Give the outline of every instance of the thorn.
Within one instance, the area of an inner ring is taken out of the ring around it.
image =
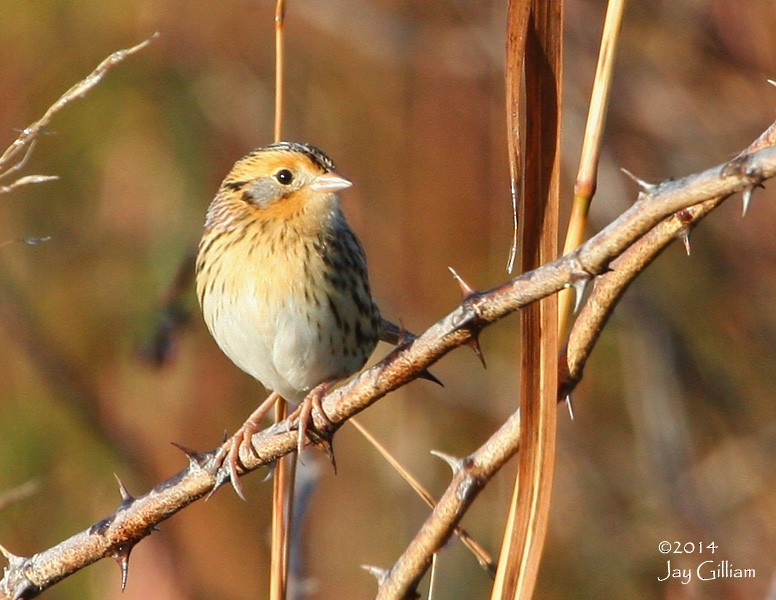
[[[389,572],[385,569],[378,567],[370,565],[361,565],[361,568],[366,571],[372,575],[377,579],[378,585],[382,585],[387,577]]]
[[[189,462],[190,469],[198,468],[199,469],[203,468],[209,457],[207,454],[197,451],[186,446],[175,442],[170,442],[173,446],[183,452],[186,456]]]
[[[205,498],[205,502],[209,501],[213,494],[230,479],[237,495],[242,499],[247,500],[242,492],[242,487],[236,472],[236,467],[235,462],[229,455],[233,450],[233,448],[226,449],[222,446],[212,458],[212,462],[207,470],[214,478],[214,483],[212,488]],[[223,463],[230,463],[226,467]]]
[[[425,369],[419,373],[418,377],[432,382],[444,387],[444,385],[441,381],[428,370]]]
[[[572,421],[575,419],[572,400],[571,394],[570,393],[565,396],[565,403],[569,413],[570,418]]]
[[[484,354],[481,348],[479,340],[479,333],[470,338],[465,344],[472,349],[480,360],[483,368],[487,369],[487,365],[485,359]]]
[[[626,169],[621,167],[621,171],[637,184],[641,189],[643,193],[648,194],[652,194],[658,187],[658,185],[649,183],[635,176],[633,173]]]
[[[121,570],[121,591],[124,592],[127,584],[128,576],[129,557],[134,544],[123,544],[118,546],[111,556],[118,564]]]
[[[212,489],[206,496],[204,501],[207,502],[220,487],[226,483],[229,478],[229,475],[224,468],[219,468],[215,475],[215,481]]]
[[[322,438],[315,444],[320,447],[325,456],[328,458],[331,465],[336,476],[337,472],[337,467],[335,455],[333,449],[333,438]],[[301,463],[301,457],[300,460]]]
[[[459,275],[453,267],[448,266],[449,270],[458,284],[461,290],[462,295],[464,299],[472,295],[476,294],[476,290],[466,283],[463,278]]]
[[[745,173],[753,183],[750,187],[746,188],[742,193],[742,218],[746,216],[753,196],[754,190],[757,188],[765,188],[762,182],[763,177],[759,170],[754,168],[750,168]]]
[[[678,236],[683,242],[687,256],[691,255],[690,238],[691,228],[693,224],[693,214],[687,209],[682,209],[676,213],[676,216],[685,227],[679,234]]]
[[[572,287],[574,288],[575,296],[574,311],[573,309],[574,314],[577,314],[581,306],[584,295],[588,284],[591,280],[590,276],[586,276],[575,279],[572,283]]]
[[[119,477],[115,472],[114,476],[118,484],[120,493],[122,500],[121,507],[125,507],[131,504],[136,498],[130,494]]]
[[[753,194],[754,187],[749,187],[743,191],[742,196],[742,219],[746,216],[750,205]]]
[[[451,469],[454,475],[458,473],[462,469],[464,465],[464,461],[454,456],[435,450],[431,450],[430,453],[434,456],[443,460]]]
[[[478,293],[477,291],[468,284],[463,279],[456,271],[453,267],[448,266],[448,268],[459,285],[464,300]],[[473,350],[480,360],[484,368],[488,368],[487,367],[481,347],[479,343],[478,334],[472,333],[472,338],[465,343]]]
[[[438,572],[437,568],[438,562],[438,552],[433,552],[431,559],[432,559],[430,573],[429,588],[428,595],[429,599],[435,598],[434,594],[436,578]],[[416,597],[420,598],[419,596],[416,592]]]
[[[11,568],[20,568],[27,559],[26,557],[19,556],[14,554],[5,548],[4,546],[0,545],[0,552],[5,558],[8,562]]]
[[[688,228],[683,230],[680,234],[680,239],[681,239],[688,257],[691,255],[690,233],[690,229]]]

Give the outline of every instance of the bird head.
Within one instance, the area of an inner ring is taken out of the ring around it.
[[[352,185],[349,181],[333,172],[334,164],[322,151],[308,144],[280,142],[255,150],[237,162],[222,184],[220,193],[241,200],[267,216],[274,214],[278,216],[294,214],[308,204],[329,204],[338,202],[335,193]]]

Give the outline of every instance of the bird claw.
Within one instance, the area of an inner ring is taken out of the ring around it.
[[[328,457],[336,473],[336,467],[331,440],[331,433],[335,430],[335,425],[327,416],[322,405],[322,399],[331,387],[334,382],[325,382],[313,388],[289,417],[289,422],[297,420],[297,451],[299,456],[309,443],[321,446],[323,451]],[[324,422],[323,428],[317,428],[312,418],[313,408]]]
[[[333,429],[334,424],[329,420],[322,406],[322,398],[331,386],[331,383],[326,382],[315,387],[311,391],[304,399],[290,417],[291,420],[297,418],[297,428],[298,434],[297,447],[299,454],[307,445],[308,441],[318,445],[326,436],[325,434]],[[313,408],[319,414],[324,422],[323,432],[316,427],[312,418]]]
[[[214,457],[214,464],[216,468],[216,482],[207,499],[228,479],[237,494],[241,499],[246,500],[239,477],[238,466],[244,469],[244,466],[240,460],[240,452],[242,448],[247,446],[252,454],[258,458],[258,454],[251,441],[252,436],[260,429],[261,421],[279,397],[274,391],[249,417],[232,437],[225,441]]]
[[[236,493],[243,500],[247,500],[239,476],[238,466],[244,468],[244,466],[240,460],[240,450],[247,445],[253,454],[257,455],[256,451],[251,442],[251,438],[257,429],[255,423],[249,419],[243,425],[240,430],[222,445],[214,458],[214,463],[217,467],[216,482],[207,499],[228,479]]]
[[[207,498],[209,499],[216,490],[228,480],[240,498],[246,500],[240,478],[240,469],[244,471],[245,467],[240,458],[241,451],[246,447],[258,459],[258,453],[251,441],[252,436],[260,429],[261,420],[280,396],[273,392],[251,415],[234,435],[225,441],[212,460],[216,470],[214,486]],[[335,382],[327,381],[313,388],[300,404],[289,416],[287,421],[290,425],[295,419],[298,432],[297,449],[299,455],[309,442],[323,447],[323,451],[329,458],[336,472],[336,467],[330,438],[335,426],[328,418],[322,406],[322,398]],[[316,429],[312,417],[314,408],[324,422],[323,429]]]

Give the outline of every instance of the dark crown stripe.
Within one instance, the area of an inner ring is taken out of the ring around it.
[[[277,142],[256,150],[255,149],[254,153],[270,150],[282,150],[299,152],[304,154],[310,158],[312,162],[325,171],[330,171],[335,168],[332,160],[322,151],[316,147],[306,143],[292,142]]]

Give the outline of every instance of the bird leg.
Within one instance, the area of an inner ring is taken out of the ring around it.
[[[214,460],[219,470],[225,467],[228,471],[230,481],[235,491],[241,499],[246,500],[238,474],[239,455],[241,449],[246,446],[256,455],[256,451],[251,442],[251,437],[260,429],[262,420],[272,408],[280,397],[276,392],[272,392],[247,419],[236,433],[221,446]]]
[[[289,417],[289,422],[298,417],[298,436],[297,447],[299,455],[304,448],[309,437],[308,432],[308,427],[315,424],[311,420],[313,407],[326,423],[326,429],[333,427],[333,424],[328,418],[322,406],[322,399],[336,382],[336,380],[330,380],[322,383],[313,388],[302,401]]]

